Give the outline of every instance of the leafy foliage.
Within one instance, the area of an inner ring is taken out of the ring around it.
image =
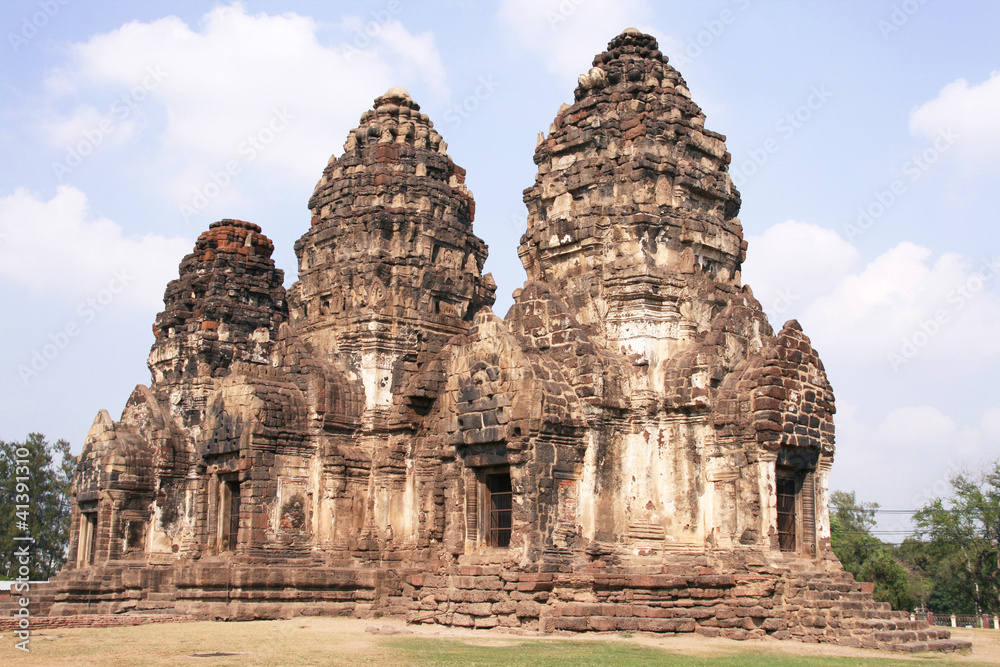
[[[65,562],[69,533],[69,520],[71,512],[71,486],[76,463],[65,440],[49,443],[42,434],[32,433],[22,442],[0,442],[0,573],[10,579],[17,577],[20,564],[15,557],[15,550],[30,543],[30,579],[45,580],[56,573]],[[15,539],[24,536],[34,537],[34,543]]]
[[[855,575],[863,562],[882,546],[882,542],[870,533],[875,524],[875,513],[879,506],[875,503],[861,503],[857,501],[854,492],[832,491],[830,499],[831,511],[830,520],[832,546],[845,569]]]
[[[833,491],[831,495],[831,546],[846,570],[855,576],[858,581],[875,583],[874,596],[876,600],[890,603],[896,610],[912,610],[917,603],[910,589],[910,577],[906,569],[897,558],[893,546],[884,543],[870,533],[875,525],[875,513],[879,507],[877,503],[862,503],[857,501],[854,492]]]
[[[927,604],[940,613],[1000,613],[1000,459],[980,473],[956,475],[951,481],[952,495],[947,499],[935,498],[913,516],[918,531],[909,550],[925,557],[922,563],[925,572],[934,582]]]

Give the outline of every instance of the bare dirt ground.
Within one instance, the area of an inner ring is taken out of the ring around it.
[[[748,664],[766,664],[783,658],[794,664],[796,658],[824,659],[845,658],[848,664],[875,664],[899,661],[947,665],[1000,664],[1000,631],[957,629],[953,635],[973,641],[973,652],[966,654],[906,654],[772,640],[740,642],[689,634],[666,637],[647,634],[622,635],[617,633],[540,635],[429,626],[408,626],[400,620],[387,619],[367,620],[323,617],[241,623],[188,622],[114,628],[61,629],[39,630],[33,634],[30,655],[15,649],[10,634],[0,635],[0,664],[75,665],[201,665],[349,665],[360,667],[369,665],[414,664],[400,659],[392,644],[393,640],[416,638],[451,640],[460,645],[505,648],[524,646],[524,642],[551,642],[570,639],[576,642],[607,642],[658,649],[665,656],[683,656],[708,661],[738,657]]]

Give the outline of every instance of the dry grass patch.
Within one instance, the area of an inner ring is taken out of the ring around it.
[[[969,631],[957,633],[976,642],[973,656],[907,656],[788,642],[737,642],[686,635],[677,637],[600,635],[564,637],[537,637],[426,626],[407,628],[398,620],[369,621],[329,618],[304,618],[291,620],[242,623],[168,623],[129,627],[39,630],[32,638],[30,655],[15,649],[10,635],[0,639],[0,664],[80,666],[187,665],[350,665],[354,667],[401,665],[454,665],[464,667],[503,665],[614,665],[620,667],[635,665],[701,665],[785,667],[795,665],[858,665],[913,667],[914,663],[941,665],[1000,664],[1000,632]],[[413,633],[392,635],[365,633],[365,629],[374,625],[383,630]]]

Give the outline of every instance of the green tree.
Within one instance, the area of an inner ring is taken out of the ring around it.
[[[931,551],[928,544],[915,540],[912,536],[906,538],[896,549],[897,558],[903,563],[909,573],[909,586],[911,594],[915,599],[918,606],[933,610],[938,613],[951,613],[950,607],[946,610],[938,604],[932,604],[932,594],[934,590],[934,581],[930,574],[935,568],[939,560],[939,556]]]
[[[846,570],[857,576],[858,572],[865,561],[882,546],[882,542],[870,533],[875,524],[875,513],[879,506],[877,503],[861,503],[857,501],[854,492],[832,491],[830,498],[831,546]]]
[[[951,481],[951,497],[933,499],[913,516],[917,529],[914,539],[927,544],[927,548],[934,556],[931,575],[935,586],[930,596],[938,603],[945,603],[952,608],[935,611],[1000,613],[1000,459],[981,472],[957,474]]]
[[[76,463],[65,440],[49,443],[42,434],[32,433],[22,442],[0,442],[0,573],[8,578],[17,578],[20,564],[14,553],[26,544],[30,546],[29,557],[30,579],[45,580],[55,574],[65,562],[68,543],[71,506],[70,491]],[[33,538],[33,542],[15,539],[26,536]]]
[[[861,565],[857,577],[860,581],[871,582],[875,583],[874,597],[877,601],[890,603],[893,609],[912,611],[916,605],[916,600],[911,591],[910,574],[893,553],[894,549],[889,545],[883,545],[883,548],[876,551]]]
[[[879,507],[877,503],[863,503],[856,501],[855,492],[833,491],[830,498],[831,547],[846,570],[858,580],[875,584],[874,595],[876,600],[890,603],[896,610],[912,610],[917,602],[911,592],[910,574],[897,558],[893,546],[884,543],[870,533],[875,525],[875,513]]]

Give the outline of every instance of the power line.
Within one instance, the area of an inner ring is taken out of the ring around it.
[[[902,509],[882,509],[878,508],[874,509],[867,508],[845,507],[830,505],[829,509],[833,511],[845,510],[851,512],[866,513],[907,514],[914,514],[923,511],[923,509],[906,510]],[[931,510],[934,512],[940,512],[938,511],[957,513],[974,511],[975,510],[955,509],[956,508],[948,509],[943,508]]]

